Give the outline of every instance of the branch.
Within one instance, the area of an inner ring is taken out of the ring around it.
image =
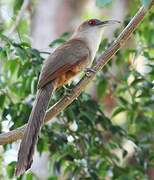
[[[14,23],[13,24],[13,25],[8,34],[10,36],[13,34],[20,22],[23,17],[24,13],[27,8],[29,4],[30,0],[24,0],[24,1],[20,10],[16,18]]]
[[[127,40],[132,34],[139,24],[143,19],[147,11],[144,7],[141,7],[136,14],[132,19],[128,25],[126,27],[121,33],[111,46],[100,56],[92,67],[91,68],[95,71],[93,72],[89,72],[89,76],[87,76],[85,75],[73,89],[72,88],[71,94],[63,96],[58,102],[47,110],[45,118],[45,123],[52,119],[52,118],[56,116],[62,111],[76,99],[81,93],[85,88],[92,80],[95,76],[98,71],[102,69],[105,65],[111,58],[124,44]],[[11,143],[19,139],[22,139],[24,132],[26,128],[27,124],[25,124],[25,125],[18,128],[9,132],[0,134],[0,145]],[[150,9],[154,4],[154,0],[152,0],[152,2],[149,8]]]

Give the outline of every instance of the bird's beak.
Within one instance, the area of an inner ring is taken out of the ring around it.
[[[103,27],[113,25],[118,23],[122,23],[120,21],[114,20],[110,20],[106,21],[102,21],[97,24],[98,26]]]

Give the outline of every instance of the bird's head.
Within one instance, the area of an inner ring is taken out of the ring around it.
[[[105,28],[105,27],[119,23],[121,23],[120,22],[116,20],[112,20],[102,21],[98,19],[91,19],[83,22],[76,30],[73,35],[73,38],[77,38],[83,40],[87,45],[91,51],[94,57],[95,54],[98,49],[99,45],[100,44],[103,31]]]
[[[112,20],[102,21],[98,19],[89,19],[91,20],[87,20],[82,23],[77,29],[76,31],[78,32],[82,32],[86,31],[88,34],[88,32],[101,31],[99,32],[103,31],[103,28],[107,26],[113,25],[119,23],[120,23],[120,22],[116,20]]]

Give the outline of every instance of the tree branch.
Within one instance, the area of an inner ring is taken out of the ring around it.
[[[23,17],[24,13],[27,8],[29,4],[30,0],[24,0],[20,10],[16,18],[14,23],[13,24],[13,25],[8,34],[8,36],[11,36],[13,34],[20,22]]]
[[[91,68],[95,71],[93,72],[89,72],[89,76],[86,76],[86,74],[72,90],[71,94],[63,96],[58,102],[47,110],[45,118],[45,122],[47,122],[57,115],[62,111],[76,99],[85,88],[92,80],[95,76],[98,71],[102,69],[105,65],[111,58],[124,44],[127,40],[132,34],[135,29],[136,29],[138,25],[143,19],[148,10],[143,7],[141,7],[136,14],[132,19],[130,22],[126,27],[121,33],[111,46],[100,56],[92,67]],[[27,124],[25,124],[25,125],[18,128],[9,132],[0,134],[0,144],[2,145],[6,144],[11,143],[19,139],[22,139],[24,132],[26,128]],[[149,8],[150,9],[154,4],[154,0],[152,0],[151,4]]]

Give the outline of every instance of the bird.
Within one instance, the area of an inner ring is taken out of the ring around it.
[[[37,91],[32,110],[29,118],[27,127],[24,133],[23,139],[22,139],[18,153],[18,156],[15,173],[16,176],[20,176],[31,167],[33,160],[33,156],[36,144],[37,144],[38,136],[44,121],[45,114],[51,97],[54,91],[55,91],[61,87],[66,84],[71,80],[77,75],[91,65],[95,57],[97,51],[101,42],[103,32],[106,26],[112,25],[120,22],[116,20],[108,20],[104,21],[97,19],[90,19],[83,22],[74,32],[70,39],[66,42],[55,49],[44,62],[40,73],[37,87]]]

